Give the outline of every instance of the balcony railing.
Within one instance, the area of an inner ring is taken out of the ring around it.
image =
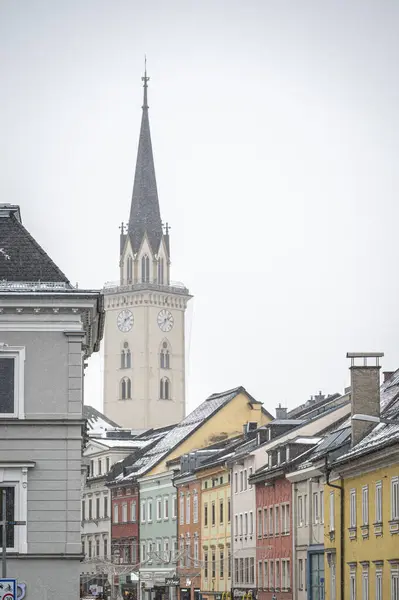
[[[173,293],[183,295],[189,295],[189,291],[182,282],[171,281],[170,285],[160,284],[157,282],[144,282],[130,283],[121,285],[119,281],[111,281],[104,284],[103,290],[104,294],[110,294],[118,292],[148,291],[155,291],[167,293]]]
[[[24,281],[14,281],[0,280],[0,291],[44,291],[62,291],[74,289],[71,285],[65,282],[46,282],[36,281],[32,282]]]

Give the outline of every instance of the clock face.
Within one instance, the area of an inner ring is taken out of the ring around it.
[[[125,332],[126,332],[130,331],[132,327],[134,322],[134,318],[133,313],[129,310],[125,309],[120,312],[117,318],[117,325],[120,331]]]
[[[167,309],[162,309],[159,313],[157,318],[157,322],[160,329],[164,332],[169,332],[173,327],[174,323],[174,319],[170,311],[166,310]]]

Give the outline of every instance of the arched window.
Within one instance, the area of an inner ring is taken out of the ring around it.
[[[160,381],[160,399],[165,400],[169,400],[171,397],[171,388],[170,381],[167,377],[163,377]]]
[[[149,258],[147,254],[146,254],[142,256],[141,263],[141,279],[143,283],[149,282],[150,278],[150,262]]]
[[[131,352],[129,348],[128,342],[124,342],[123,348],[121,351],[121,368],[123,369],[127,368],[131,368]]]
[[[127,281],[128,283],[132,283],[133,279],[133,261],[131,256],[128,256],[127,261]]]
[[[131,399],[131,379],[126,377],[121,380],[121,398],[122,400]]]
[[[170,352],[168,343],[165,340],[162,344],[162,347],[160,351],[160,368],[165,369],[169,369],[170,367]]]
[[[164,258],[159,258],[158,263],[158,283],[162,285],[164,284]]]

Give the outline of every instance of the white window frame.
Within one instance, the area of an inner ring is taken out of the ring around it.
[[[140,516],[141,518],[141,523],[145,523],[146,521],[146,501],[142,499],[141,504]]]
[[[198,495],[197,491],[194,491],[193,496],[193,523],[198,523],[199,514],[199,510]]]
[[[304,581],[303,577],[304,573],[303,564],[303,559],[301,558],[299,559],[298,560],[298,590],[302,591],[304,588],[303,581]]]
[[[304,523],[303,516],[303,497],[304,496],[300,495],[297,500],[298,502],[298,524],[301,528],[303,525],[303,521]]]
[[[163,516],[164,520],[169,520],[169,509],[170,511],[169,502],[169,497],[170,496],[166,495],[163,500]]]
[[[356,600],[356,570],[351,568],[350,573],[350,579],[349,584],[350,582],[349,591],[349,600]]]
[[[381,567],[376,569],[375,578],[375,600],[383,600],[383,575]]]
[[[172,519],[177,519],[177,496],[175,493],[172,497]]]
[[[369,600],[369,569],[365,566],[362,570],[362,600]]]
[[[399,477],[391,477],[391,520],[399,520]]]
[[[4,343],[0,343],[0,358],[9,358],[14,359],[14,411],[11,413],[0,413],[0,419],[16,418],[21,419],[25,419],[24,392],[24,386],[25,354],[25,347],[19,346],[9,346]]]
[[[118,522],[119,524],[119,504],[117,503],[116,502],[113,506],[113,523],[117,524]]]
[[[189,525],[191,521],[191,498],[190,494],[187,494],[186,499],[186,524]]]
[[[153,509],[152,498],[151,498],[147,500],[147,522],[152,523],[153,519]]]
[[[356,528],[356,488],[355,490],[354,488],[350,490],[350,528]]]
[[[162,519],[162,499],[161,497],[157,497],[156,502],[156,519],[157,521],[161,521]]]
[[[28,484],[28,469],[36,467],[34,462],[14,463],[0,462],[0,483],[1,487],[14,487],[14,520],[27,522],[27,506]],[[7,548],[7,553],[18,552],[22,554],[27,554],[27,524],[24,525],[14,526],[14,544],[13,548]]]
[[[314,525],[319,523],[319,496],[318,492],[313,492],[313,521]]]
[[[199,541],[197,536],[194,537],[193,551],[194,557],[193,555],[194,563],[194,567],[198,567],[199,561]]]
[[[320,523],[323,524],[324,524],[324,491],[321,490],[319,493],[320,497]]]
[[[333,491],[330,492],[329,503],[329,532],[331,533],[335,531],[335,495]]]
[[[391,596],[390,600],[399,600],[399,565],[391,566],[390,581],[391,592]]]
[[[125,503],[122,503],[122,523],[126,523],[128,520],[128,511],[127,502],[123,502]]]
[[[136,522],[137,518],[137,504],[136,500],[134,500],[130,502],[130,521],[132,522]]]
[[[377,481],[375,485],[375,519],[376,523],[382,523],[383,514],[382,495],[382,481]]]
[[[369,525],[369,500],[368,489],[368,485],[366,485],[362,487],[362,525],[367,526]]]
[[[254,533],[254,526],[253,511],[249,511],[249,534],[251,537]]]
[[[267,589],[269,588],[269,567],[268,560],[264,560],[263,565],[263,587]]]
[[[330,600],[336,600],[336,561],[335,556],[331,556],[330,575]]]

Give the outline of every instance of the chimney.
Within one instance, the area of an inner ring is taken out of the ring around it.
[[[287,408],[281,406],[281,403],[279,403],[279,405],[276,409],[276,419],[280,419],[283,420],[287,419]]]
[[[380,417],[380,372],[379,359],[385,355],[382,353],[354,353],[347,353],[347,358],[351,358],[351,416],[358,414],[363,414],[369,416]],[[355,420],[351,419],[351,442],[353,446],[363,439],[375,425],[366,421]]]
[[[384,383],[388,382],[393,376],[395,372],[393,371],[384,371],[383,374],[384,379],[383,380]]]

